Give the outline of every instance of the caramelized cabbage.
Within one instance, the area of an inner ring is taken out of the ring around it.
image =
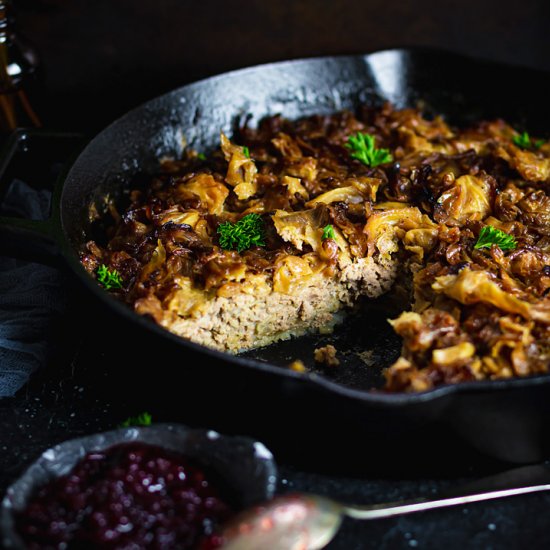
[[[221,214],[223,210],[225,200],[229,194],[227,187],[221,183],[216,181],[210,174],[199,174],[186,183],[182,184],[178,187],[178,195],[181,200],[185,200],[191,194],[200,198],[202,206],[203,204],[209,213],[217,215]]]
[[[476,348],[471,342],[461,342],[461,343],[442,349],[436,349],[432,351],[432,363],[438,365],[445,367],[451,365],[468,364],[475,354]]]
[[[282,185],[287,188],[289,197],[291,203],[297,203],[297,197],[305,201],[309,200],[309,196],[308,192],[301,183],[300,178],[288,176],[282,176],[281,183]]]
[[[287,134],[280,132],[277,137],[272,139],[271,141],[275,148],[280,152],[283,157],[291,159],[298,159],[302,157],[302,152],[298,144],[292,137]]]
[[[285,211],[278,210],[273,214],[272,218],[277,232],[284,241],[292,243],[298,250],[302,251],[305,244],[309,245],[315,252],[320,248],[321,244],[322,231],[328,220],[325,210],[321,208],[312,208],[310,209],[289,213]]]
[[[273,290],[285,294],[293,294],[306,280],[310,278],[313,272],[308,262],[304,259],[298,256],[289,255],[285,257],[277,263],[276,269],[273,278]]]
[[[377,250],[384,258],[399,250],[398,240],[402,238],[411,230],[420,228],[430,230],[436,228],[436,225],[416,207],[406,207],[402,208],[394,208],[382,211],[376,211],[369,218],[365,226],[364,231],[368,236],[369,255]],[[418,234],[412,234],[409,238],[407,245],[414,248],[418,246],[430,248],[430,240],[427,233],[422,237]]]
[[[335,202],[344,202],[354,204],[358,204],[364,202],[365,199],[362,193],[353,186],[349,186],[347,187],[342,187],[330,190],[318,196],[306,204],[307,207],[312,207],[318,203],[329,204]]]
[[[540,181],[547,181],[550,177],[550,158],[542,157],[537,153],[530,151],[521,149],[513,145],[510,145],[506,148],[501,146],[498,150],[499,156],[508,162],[512,168],[516,169],[522,177],[529,181],[537,182]]]
[[[239,200],[245,200],[256,194],[257,190],[257,184],[256,179],[257,169],[254,161],[246,156],[242,147],[234,144],[221,132],[221,147],[226,160],[229,163],[225,180],[233,189]]]
[[[318,175],[318,163],[317,159],[310,157],[305,157],[297,161],[291,162],[286,168],[286,172],[291,176],[300,178],[311,182],[315,181]]]
[[[166,261],[166,250],[161,240],[159,238],[157,241],[157,245],[153,252],[149,261],[143,268],[140,275],[140,281],[144,282],[152,275],[159,271],[163,268]]]
[[[163,302],[164,309],[181,317],[198,317],[204,310],[207,306],[208,300],[208,293],[201,289],[196,288],[190,278],[186,277],[174,277],[174,281],[175,289],[169,293]]]
[[[184,224],[189,226],[193,228],[195,227],[200,218],[200,213],[196,210],[189,210],[182,212],[176,209],[177,210],[164,211],[160,219],[160,225],[164,225],[170,223],[180,225]]]
[[[543,301],[538,304],[532,304],[517,297],[503,290],[498,284],[495,277],[484,271],[475,271],[465,268],[457,275],[449,275],[437,277],[431,287],[437,292],[442,293],[466,305],[481,303],[489,304],[509,313],[516,313],[528,320],[533,319],[550,325],[550,300]]]
[[[436,212],[437,219],[450,225],[462,225],[469,220],[481,220],[487,216],[491,209],[490,199],[491,187],[487,177],[480,177],[465,175],[457,178],[452,187],[441,194],[437,201],[439,208]]]

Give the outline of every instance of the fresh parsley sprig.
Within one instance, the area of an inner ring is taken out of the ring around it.
[[[345,146],[351,151],[350,156],[355,159],[370,167],[375,167],[379,165],[391,162],[393,158],[389,150],[384,148],[376,149],[374,136],[367,133],[358,132],[354,136],[350,136]]]
[[[96,273],[97,281],[107,290],[118,289],[122,289],[122,277],[116,269],[110,270],[104,263],[98,267]]]
[[[248,147],[247,146],[243,146],[242,149],[244,155],[249,159],[250,159],[250,151]]]
[[[220,247],[226,250],[235,250],[241,252],[255,246],[265,246],[264,227],[263,221],[257,213],[252,213],[245,216],[235,223],[229,222],[225,222],[220,224],[217,229]]]
[[[333,226],[330,223],[323,228],[322,240],[331,239],[335,239],[335,234]]]
[[[546,141],[542,139],[538,140],[534,140],[529,136],[528,132],[525,131],[520,134],[516,135],[515,134],[512,138],[513,143],[517,146],[523,149],[539,149]]]
[[[504,251],[513,250],[517,247],[517,243],[514,237],[495,227],[488,225],[482,228],[477,241],[474,247],[476,249],[489,248],[494,244]]]
[[[143,412],[133,417],[130,417],[120,424],[119,427],[142,426],[150,426],[152,422],[152,415],[147,412]]]

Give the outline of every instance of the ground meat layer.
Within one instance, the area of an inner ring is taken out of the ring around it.
[[[396,264],[391,262],[376,263],[370,257],[357,262],[339,274],[339,278],[328,278],[322,275],[310,280],[293,295],[270,291],[266,285],[262,294],[239,293],[226,297],[216,297],[209,301],[196,317],[163,317],[160,323],[174,333],[201,344],[224,351],[237,352],[267,345],[315,331],[330,332],[335,324],[342,320],[341,312],[346,306],[351,307],[360,296],[378,297],[390,289],[395,278]]]

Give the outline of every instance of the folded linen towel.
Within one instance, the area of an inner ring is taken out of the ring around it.
[[[49,348],[50,328],[54,319],[65,309],[66,301],[62,284],[62,274],[56,269],[38,264],[19,261],[11,258],[0,257],[0,397],[12,396],[26,383],[33,372],[47,361]],[[48,216],[51,194],[45,190],[35,190],[21,180],[14,180],[8,189],[2,209],[2,215],[17,215],[35,219],[43,219]]]

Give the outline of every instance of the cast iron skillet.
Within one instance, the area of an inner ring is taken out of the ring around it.
[[[350,319],[333,337],[345,365],[333,375],[319,372],[304,375],[280,367],[298,356],[310,364],[313,347],[332,341],[326,337],[305,337],[239,356],[232,356],[205,348],[175,336],[116,301],[93,281],[79,263],[77,251],[89,237],[88,207],[94,202],[101,208],[107,195],[119,197],[137,175],[154,171],[161,156],[179,156],[184,144],[202,152],[218,147],[220,129],[229,134],[248,115],[252,124],[265,116],[279,113],[288,118],[354,108],[362,102],[377,103],[387,100],[400,107],[416,105],[419,101],[428,113],[442,113],[452,124],[463,124],[483,118],[501,117],[535,134],[547,136],[550,120],[550,74],[529,69],[507,66],[429,49],[394,49],[364,55],[317,58],[269,64],[231,72],[188,85],[157,98],[123,116],[100,133],[84,148],[55,192],[52,217],[47,223],[3,221],[0,226],[3,249],[20,253],[32,246],[32,255],[60,256],[92,296],[120,318],[177,348],[188,363],[200,362],[203,369],[227,368],[238,377],[250,374],[261,384],[279,384],[294,400],[307,399],[308,411],[332,410],[334,426],[351,419],[362,429],[362,437],[375,438],[377,448],[395,448],[396,441],[423,442],[438,456],[433,440],[440,427],[454,439],[499,459],[521,462],[540,460],[545,454],[545,429],[550,412],[550,377],[470,383],[444,387],[420,394],[387,394],[368,390],[379,381],[380,367],[389,364],[398,354],[399,344],[384,320],[388,316],[365,305],[360,316]],[[361,363],[361,351],[370,350],[375,367],[367,367]]]

